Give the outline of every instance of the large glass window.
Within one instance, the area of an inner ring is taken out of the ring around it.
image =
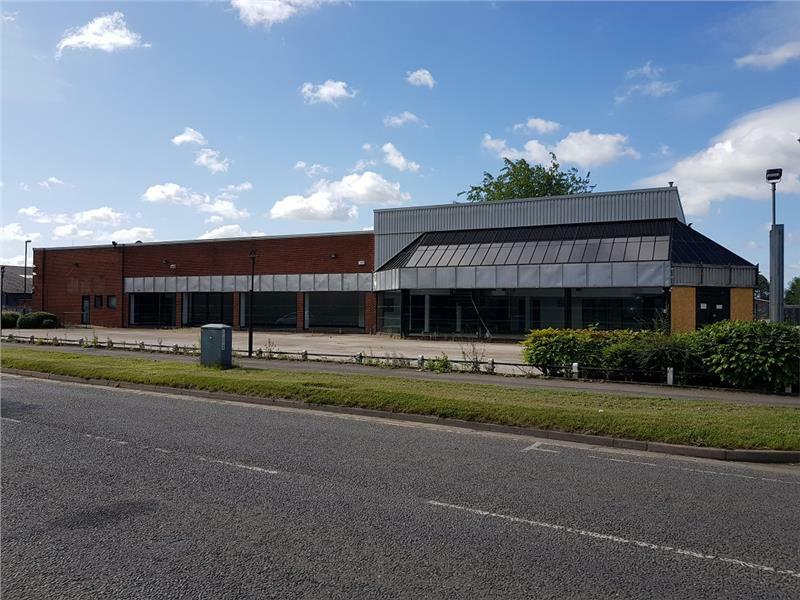
[[[190,307],[189,312],[191,325],[202,325],[212,323],[220,323],[229,325],[233,325],[233,293],[205,292],[196,292],[189,294]]]
[[[393,333],[401,333],[401,317],[402,313],[401,309],[402,293],[399,291],[390,291],[388,292],[379,292],[377,299],[377,306],[378,330]]]
[[[355,329],[364,327],[364,316],[365,296],[363,292],[310,292],[305,295],[305,307],[306,313],[305,324],[306,328],[340,328]]]
[[[295,328],[297,323],[297,296],[295,292],[253,292],[253,327],[268,328]],[[245,292],[240,294],[240,309],[242,313],[241,323],[245,327],[249,326],[249,308],[247,304],[250,294]]]
[[[175,293],[135,293],[130,295],[129,312],[129,324],[135,326],[175,326]]]

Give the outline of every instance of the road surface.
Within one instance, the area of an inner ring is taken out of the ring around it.
[[[797,467],[723,464],[420,424],[43,381],[5,375],[2,381],[2,598],[502,598],[800,598],[800,473]]]

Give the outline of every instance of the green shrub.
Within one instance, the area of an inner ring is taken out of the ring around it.
[[[31,312],[20,316],[17,322],[17,327],[21,329],[38,329],[42,328],[55,327],[57,320],[54,314],[47,312]]]
[[[637,371],[641,370],[642,346],[641,341],[635,336],[623,337],[605,346],[602,350],[602,363],[607,371],[607,377],[611,379],[623,378],[627,380],[635,377]]]
[[[705,327],[694,334],[697,349],[706,369],[718,377],[724,384],[742,388],[781,391],[787,386],[797,382],[800,365],[800,329],[788,324],[759,321],[748,322],[734,321],[723,321]]]
[[[603,353],[603,348],[615,341],[632,333],[625,331],[601,331],[589,329],[577,330],[549,328],[531,331],[523,342],[523,357],[525,362],[537,368],[545,375],[558,375],[563,374],[567,367],[575,362],[591,367],[600,367],[604,366]]]
[[[443,352],[441,356],[431,359],[425,360],[425,369],[439,373],[443,373],[452,371],[452,364],[447,354]]]
[[[3,329],[10,328],[14,328],[17,326],[17,322],[20,316],[19,312],[9,311],[3,311],[1,316]]]

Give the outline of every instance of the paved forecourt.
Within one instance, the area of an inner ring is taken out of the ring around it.
[[[800,592],[797,515],[800,475],[796,467],[730,465],[402,422],[51,382],[5,375],[2,389],[3,597],[225,598],[301,597],[672,598],[796,598]]]

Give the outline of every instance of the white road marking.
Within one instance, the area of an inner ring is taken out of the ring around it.
[[[21,423],[21,421],[19,420],[7,417],[0,417],[2,420],[9,421],[15,423]]]
[[[173,451],[157,447],[153,447],[153,451],[154,450],[158,452],[167,454],[171,454],[172,452]]]
[[[727,557],[720,556],[643,541],[577,528],[534,520],[458,505],[432,500],[426,502],[434,506],[461,511],[480,516],[500,519],[514,523],[552,530],[595,539],[613,543],[624,544],[646,549],[696,558],[711,561],[718,561],[762,572],[800,578],[800,571],[779,568]]]
[[[275,475],[279,474],[279,471],[255,466],[221,460],[215,459],[210,459],[203,457],[197,457],[201,460],[205,462],[210,462],[224,465],[268,474]]]
[[[629,460],[589,455],[590,459],[606,460],[616,462],[641,465],[660,468],[711,475],[731,477],[743,479],[763,481],[766,482],[783,483],[793,485],[800,485],[800,481],[785,480],[783,479],[761,477],[736,473],[722,472],[704,469],[698,469],[665,464],[660,464]]]
[[[522,452],[527,452],[533,450],[542,452],[555,453],[560,453],[560,451],[556,450],[541,448],[540,446],[543,442],[535,442],[535,443],[523,449]]]
[[[103,441],[120,445],[127,445],[128,443],[127,441],[119,440],[102,436],[93,435],[89,434],[82,434],[87,438],[94,439],[99,441]]]

